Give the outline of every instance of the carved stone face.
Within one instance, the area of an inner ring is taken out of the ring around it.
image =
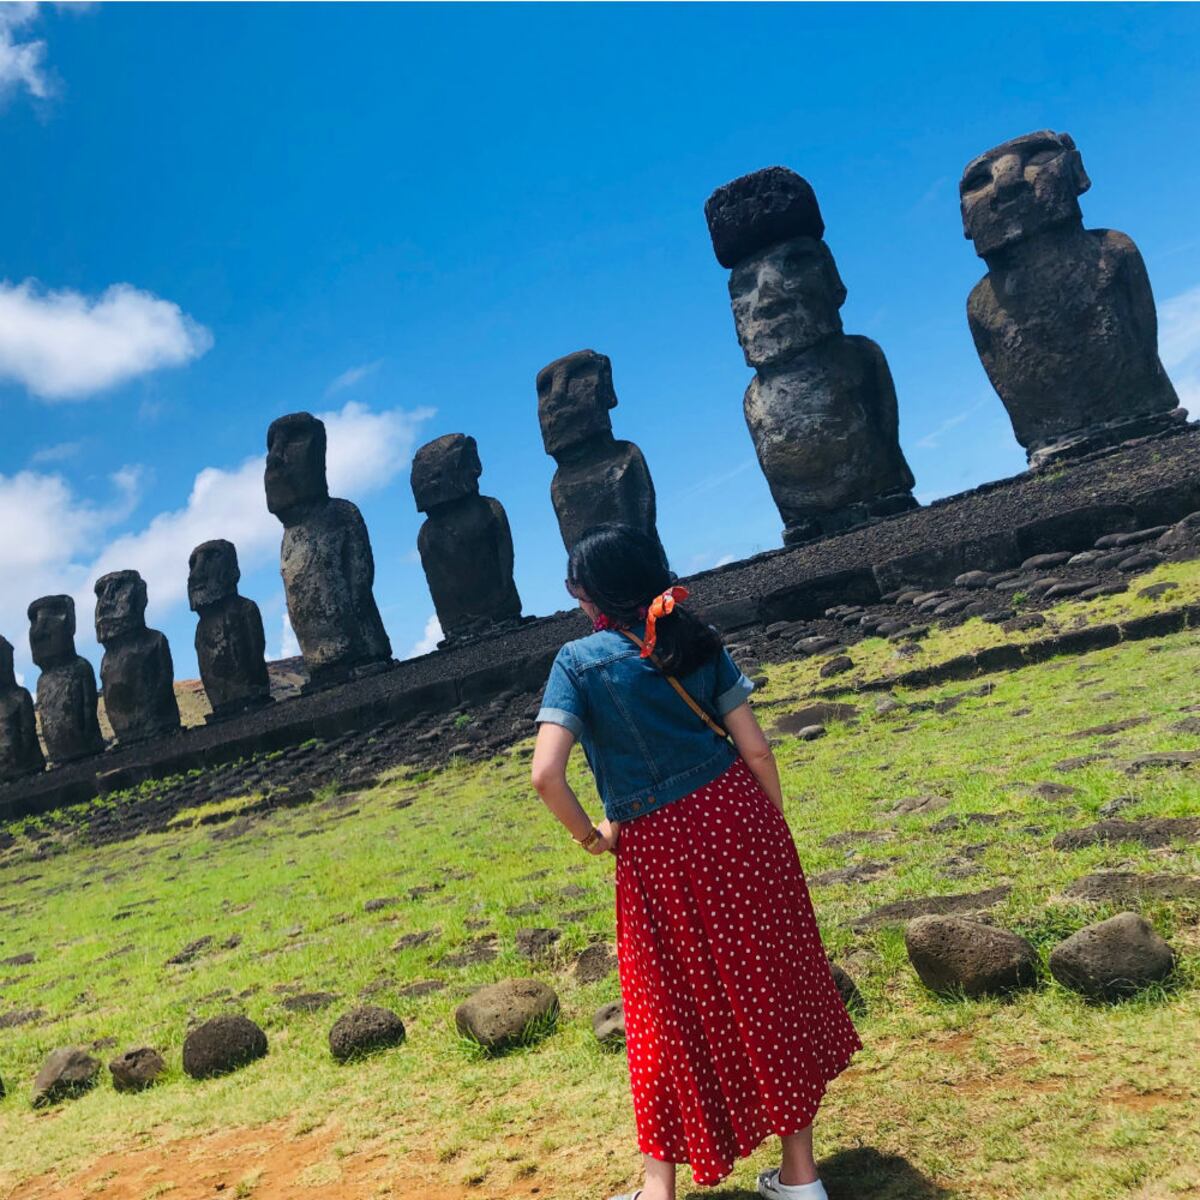
[[[828,247],[824,242],[802,236],[774,246],[744,261],[730,274],[729,287],[738,340],[742,346],[747,364],[757,368],[785,361],[827,337],[841,332],[842,326],[839,310],[847,295]]]
[[[457,433],[442,436],[422,446],[414,455],[411,476],[412,488],[418,511],[427,512],[439,505],[479,493],[478,482],[482,469],[475,438]]]
[[[960,183],[960,203],[965,237],[974,241],[977,254],[983,256],[1055,225],[1082,220],[1077,198],[1091,186],[1072,136],[1045,130],[1017,137],[983,154],[967,165]]]
[[[542,369],[537,376],[538,414],[546,453],[553,456],[598,434],[611,433],[611,421],[608,412],[617,405],[609,357],[590,350],[581,350],[554,361]]]
[[[191,609],[195,611],[237,594],[237,585],[240,578],[236,549],[232,543],[222,538],[203,543],[195,548],[189,558],[188,596]]]
[[[75,658],[74,638],[76,627],[75,607],[73,598],[68,595],[53,595],[38,599],[29,604],[28,615],[30,623],[29,639],[32,656],[36,665],[43,670]]]
[[[126,570],[111,573],[100,578],[94,586],[97,599],[95,615],[96,637],[103,644],[113,639],[145,628],[144,614],[147,603],[147,592],[145,582],[136,571]]]
[[[17,687],[14,665],[14,648],[6,639],[0,636],[0,689],[8,689]]]
[[[279,418],[269,426],[267,438],[267,459],[264,478],[268,511],[280,516],[297,507],[329,498],[326,477],[326,432],[323,422],[307,413],[295,413]]]

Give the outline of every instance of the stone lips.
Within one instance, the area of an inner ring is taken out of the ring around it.
[[[773,244],[802,236],[823,239],[825,227],[814,190],[806,180],[786,167],[771,166],[740,177],[716,189],[705,203],[704,210],[716,258],[723,267],[731,270],[741,261]]]

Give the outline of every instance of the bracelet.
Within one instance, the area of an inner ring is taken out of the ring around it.
[[[573,839],[584,849],[590,849],[602,836],[601,832],[594,826],[588,835],[582,839],[577,838]]]

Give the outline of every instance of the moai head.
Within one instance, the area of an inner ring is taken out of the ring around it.
[[[0,690],[5,690],[17,687],[14,663],[14,647],[4,637],[0,635]]]
[[[123,635],[146,628],[144,616],[147,603],[147,587],[139,573],[133,570],[122,570],[102,576],[95,584],[96,603],[95,622],[97,640],[103,645]]]
[[[1082,221],[1078,197],[1092,186],[1071,135],[1042,130],[1007,141],[969,162],[960,181],[960,200],[965,238],[973,240],[977,254],[981,257],[1056,225]]]
[[[267,436],[267,459],[264,478],[268,510],[281,518],[290,511],[310,503],[328,499],[326,474],[326,431],[323,422],[306,412],[284,415],[270,424]]]
[[[547,364],[537,375],[538,413],[546,454],[554,456],[599,434],[611,434],[609,411],[617,405],[609,357],[591,350],[580,350]]]
[[[194,549],[189,558],[188,594],[190,608],[195,612],[236,594],[240,575],[236,549],[232,543],[223,539],[216,539],[201,544]]]
[[[847,295],[829,247],[824,242],[810,237],[799,237],[769,248],[743,261],[730,275],[729,288],[737,335],[748,365],[757,369],[787,360],[828,337],[842,332],[840,309]]]
[[[483,471],[474,437],[458,433],[441,436],[423,445],[414,455],[411,473],[411,484],[418,511],[426,513],[440,505],[479,493],[478,480]]]
[[[732,271],[729,287],[737,334],[749,366],[757,368],[784,361],[842,329],[839,310],[847,295],[828,247],[823,242],[824,225],[814,191],[806,180],[785,167],[770,167],[739,178],[714,191],[705,204],[705,214],[717,260]]]
[[[74,640],[76,626],[75,603],[70,595],[51,595],[34,600],[28,607],[27,613],[30,624],[29,640],[32,657],[36,665],[43,670],[71,661],[76,655]]]

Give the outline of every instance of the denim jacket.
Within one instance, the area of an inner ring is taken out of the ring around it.
[[[628,821],[685,796],[715,779],[736,759],[736,752],[704,723],[672,688],[661,671],[639,655],[639,648],[620,632],[607,629],[565,644],[555,657],[536,721],[562,725],[581,742],[609,820]],[[678,681],[717,722],[747,699],[754,687],[724,651]]]

